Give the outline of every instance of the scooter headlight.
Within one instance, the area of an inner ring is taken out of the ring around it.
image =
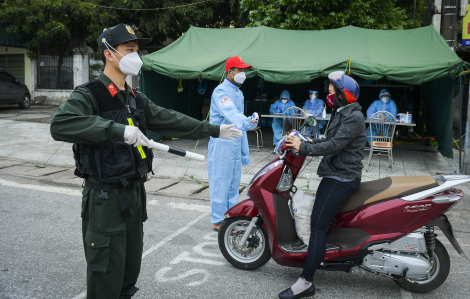
[[[271,170],[278,166],[282,164],[284,162],[281,160],[276,159],[272,161],[267,165],[259,171],[258,171],[250,182],[247,188],[247,195],[248,197],[248,192],[253,183],[262,176]]]
[[[276,189],[277,191],[281,192],[290,190],[293,184],[293,174],[291,168],[287,165],[285,165],[282,175]]]

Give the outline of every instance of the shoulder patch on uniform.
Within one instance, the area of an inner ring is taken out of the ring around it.
[[[116,88],[112,82],[111,84],[107,86],[107,88],[111,95],[114,97],[118,92]]]
[[[227,96],[225,97],[221,100],[221,103],[226,106],[234,106],[232,99]]]

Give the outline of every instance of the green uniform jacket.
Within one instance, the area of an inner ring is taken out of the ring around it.
[[[73,143],[90,144],[97,144],[108,140],[123,141],[125,125],[117,123],[113,121],[104,119],[97,115],[97,105],[93,97],[88,89],[81,87],[77,87],[71,94],[65,103],[58,108],[51,121],[51,135],[55,140]],[[178,112],[159,107],[149,100],[144,94],[140,93],[143,98],[145,105],[145,116],[148,129],[166,136],[184,138],[196,140],[208,136],[219,137],[220,126],[211,124],[207,120],[202,122]],[[126,105],[130,90],[126,83],[126,90],[119,90],[116,86],[105,74],[101,73],[98,78],[106,87],[113,83],[118,92],[113,96]]]

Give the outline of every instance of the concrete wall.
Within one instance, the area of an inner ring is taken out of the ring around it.
[[[78,47],[73,49],[73,84],[74,88],[85,83],[89,81],[89,72],[90,74],[89,65],[89,53],[93,53],[91,49],[87,47]]]
[[[64,103],[68,98],[73,90],[55,89],[36,89],[34,92],[34,98],[45,96],[47,97],[47,100],[43,103],[47,104],[60,105]]]
[[[2,46],[1,48],[0,46],[0,54],[7,54],[5,55],[12,54],[22,54],[24,55],[25,67],[25,83],[30,91],[34,88],[34,86],[31,82],[31,67],[32,61],[27,57],[26,53],[27,53],[26,49],[6,47]]]

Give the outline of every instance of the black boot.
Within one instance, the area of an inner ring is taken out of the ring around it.
[[[295,299],[309,297],[314,295],[315,293],[315,288],[313,284],[312,283],[311,287],[304,291],[296,295],[294,295],[291,288],[289,288],[279,294],[279,298],[282,299]]]

